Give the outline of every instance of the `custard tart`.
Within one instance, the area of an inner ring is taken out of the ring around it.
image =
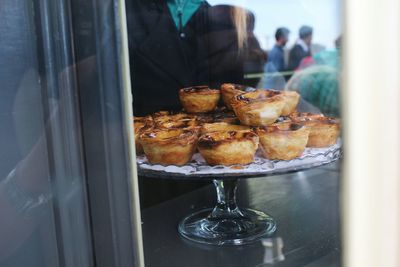
[[[266,94],[270,97],[272,97],[278,95],[284,96],[283,97],[285,101],[285,104],[282,110],[281,116],[287,116],[296,111],[296,109],[300,99],[300,95],[297,92],[293,91],[282,91],[270,89],[266,89]]]
[[[281,94],[277,94],[271,95],[270,91],[264,90],[257,90],[255,91],[241,94],[234,97],[231,103],[235,113],[239,119],[242,124],[250,126],[265,126],[274,123],[278,118],[281,114],[283,109],[285,106],[285,99]]]
[[[210,123],[214,122],[214,114],[210,113],[198,113],[197,115],[196,113],[196,118],[197,122],[201,125],[205,123]]]
[[[180,101],[186,112],[191,113],[205,113],[214,111],[216,109],[218,102],[220,98],[220,90],[211,89],[207,86],[194,86],[192,87],[184,88],[179,91],[179,95]]]
[[[340,133],[340,123],[339,119],[334,118],[330,117],[326,117],[322,114],[302,113],[295,113],[290,116],[293,122],[304,124],[303,125],[310,131],[308,140],[307,147],[314,147],[318,148],[327,147],[331,146],[335,144]]]
[[[163,111],[159,111],[152,114],[152,117],[155,118],[162,116],[165,116],[173,114],[169,111],[161,110]]]
[[[236,125],[223,122],[219,122],[215,123],[206,123],[201,126],[200,130],[200,134],[204,134],[212,132],[231,131],[241,131],[245,130],[249,131],[251,130],[250,127],[242,125]]]
[[[145,116],[147,117],[134,117],[134,130],[135,142],[136,154],[138,155],[143,154],[143,148],[139,141],[139,137],[142,132],[143,134],[143,131],[147,130],[153,127],[153,121],[151,117],[149,116]]]
[[[257,135],[251,131],[224,131],[222,132],[211,132],[200,136],[198,143],[198,150],[205,160],[210,165],[224,165],[247,164],[253,162],[255,153],[258,147],[259,140]]]
[[[305,149],[306,145],[308,141],[309,131],[306,127],[300,124],[290,123],[276,123],[272,125],[257,128],[255,132],[259,135],[261,149],[265,158],[272,160],[290,160],[301,156]]]
[[[232,99],[236,96],[243,93],[249,88],[255,90],[253,88],[242,85],[235,84],[229,83],[225,83],[221,85],[221,93],[223,101],[227,108],[231,110],[233,109],[231,103]]]
[[[196,131],[191,129],[155,129],[146,131],[140,135],[140,143],[142,144],[144,152],[148,160],[151,164],[170,165],[177,165],[179,166],[184,165],[190,161],[196,149],[196,145],[198,137]]]
[[[283,116],[287,116],[296,111],[296,109],[300,99],[300,95],[297,92],[293,91],[282,91],[282,93],[285,99],[285,105],[282,111],[281,115]]]
[[[234,112],[229,110],[221,110],[219,111],[214,113],[213,116],[213,121],[211,122],[223,122],[233,124],[237,124],[240,122]]]
[[[174,128],[190,128],[195,127],[199,125],[199,123],[197,120],[196,116],[190,114],[180,113],[176,113],[178,114],[171,115],[167,115],[154,117],[154,126],[157,128],[167,128],[165,129]]]

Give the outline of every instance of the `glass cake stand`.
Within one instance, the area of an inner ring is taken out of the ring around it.
[[[216,245],[240,245],[250,243],[272,235],[276,230],[276,223],[272,217],[266,213],[248,208],[239,208],[236,201],[236,192],[239,179],[255,177],[262,177],[304,170],[324,165],[337,160],[341,157],[340,143],[329,148],[319,149],[307,149],[301,158],[290,161],[270,161],[256,155],[254,163],[244,166],[208,166],[198,153],[194,155],[192,162],[182,167],[154,165],[149,164],[145,156],[138,156],[137,161],[139,175],[151,177],[170,179],[183,179],[212,180],[217,194],[217,203],[215,207],[201,210],[187,216],[179,223],[178,231],[184,238],[198,243]]]

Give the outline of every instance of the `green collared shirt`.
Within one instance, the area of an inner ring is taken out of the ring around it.
[[[198,9],[201,5],[201,3],[205,0],[183,0],[181,1],[185,3],[182,13],[182,27],[184,27],[193,15]],[[167,4],[170,11],[175,24],[179,30],[178,4],[177,6],[177,0],[167,0]]]

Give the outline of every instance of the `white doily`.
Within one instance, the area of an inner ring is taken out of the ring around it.
[[[137,164],[139,169],[160,172],[164,172],[172,174],[187,175],[189,176],[194,175],[199,176],[204,175],[208,176],[222,174],[263,174],[283,172],[312,167],[322,165],[337,160],[341,155],[341,144],[340,140],[334,145],[327,148],[306,148],[301,157],[289,161],[277,160],[270,160],[263,158],[260,151],[257,151],[253,164],[244,165],[222,166],[224,165],[211,166],[207,164],[202,156],[198,152],[194,155],[191,162],[183,166],[179,166],[169,165],[171,166],[154,165],[150,164],[145,155],[137,156]]]

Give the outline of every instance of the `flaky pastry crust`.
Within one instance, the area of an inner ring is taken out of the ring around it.
[[[315,147],[319,148],[331,146],[335,144],[340,133],[340,122],[337,118],[327,117],[321,114],[303,113],[293,113],[290,117],[294,122],[303,124],[310,132],[308,140],[307,147]]]
[[[215,112],[211,113],[203,113],[199,114],[199,113],[196,114],[197,120],[200,124],[206,123],[223,122],[234,124],[238,124],[240,122],[234,112],[226,109],[220,109],[218,108]]]
[[[285,105],[282,111],[282,116],[287,116],[296,111],[296,109],[300,99],[300,95],[297,92],[293,91],[282,91],[282,93],[285,99]]]
[[[135,144],[136,154],[139,155],[143,154],[143,148],[139,141],[139,137],[141,133],[142,133],[146,130],[153,128],[154,124],[154,123],[151,116],[148,116],[144,117],[134,117],[133,122],[134,120],[133,127],[134,125]]]
[[[156,118],[162,116],[172,115],[173,113],[169,111],[162,110],[157,112],[156,112],[151,115],[153,117],[151,118]]]
[[[180,113],[176,113],[178,114],[168,115],[162,115],[154,117],[154,124],[155,128],[163,128],[167,129],[176,128],[191,128],[196,127],[200,125],[200,123],[197,119],[197,116],[190,114]]]
[[[248,88],[247,86],[229,83],[225,83],[221,85],[221,92],[222,98],[224,103],[228,109],[232,110],[233,108],[231,104],[232,99],[236,96],[241,94],[245,92],[246,88]]]
[[[281,115],[282,116],[287,116],[296,111],[296,109],[300,99],[300,95],[297,92],[293,91],[282,91],[270,89],[266,89],[266,94],[271,97],[273,96],[280,95],[284,98],[285,104],[282,110]]]
[[[223,122],[219,122],[215,123],[206,123],[202,125],[200,129],[200,133],[201,135],[212,132],[232,131],[249,131],[251,130],[250,127],[242,125],[236,125]]]
[[[290,160],[301,156],[305,149],[306,145],[308,141],[309,130],[301,124],[287,123],[276,123],[269,126],[267,126],[256,128],[256,132],[259,136],[260,140],[261,149],[265,158],[273,160]]]
[[[280,116],[285,105],[285,99],[281,94],[271,95],[269,91],[263,90],[255,90],[257,91],[240,94],[234,97],[231,103],[235,113],[239,119],[242,124],[250,126],[265,126],[274,123],[279,116]]]
[[[214,111],[216,109],[218,102],[220,98],[220,90],[212,89],[206,86],[196,86],[192,87],[184,88],[179,91],[179,96],[181,103],[187,113],[205,113]]]
[[[149,162],[153,164],[168,165],[177,165],[179,166],[184,165],[190,161],[195,151],[198,137],[196,131],[191,129],[154,129],[145,132],[140,135],[140,143],[142,144],[144,152]]]
[[[198,144],[198,150],[209,165],[225,165],[248,164],[253,162],[255,152],[257,150],[259,141],[258,137],[254,132],[245,130],[247,131],[234,131],[212,132],[200,136]]]
[[[233,111],[225,110],[221,110],[223,111],[219,111],[213,114],[213,122],[223,122],[233,124],[237,124],[240,122],[236,115]]]

